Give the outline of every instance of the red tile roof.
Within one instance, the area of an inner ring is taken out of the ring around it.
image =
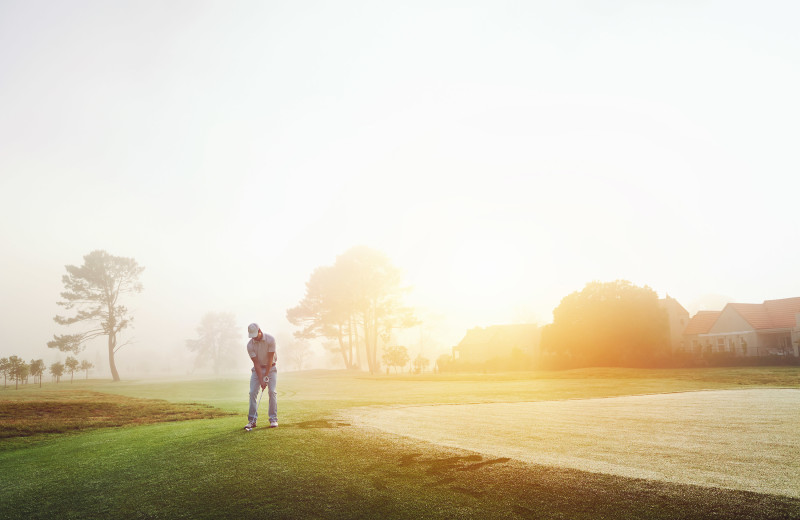
[[[797,326],[796,318],[796,314],[800,312],[800,296],[794,298],[790,298],[774,300],[765,300],[764,304],[771,319],[771,328],[791,328]]]
[[[732,303],[728,305],[732,308],[750,324],[755,329],[769,329],[792,328],[797,325],[796,318],[796,314],[800,313],[800,297],[775,300],[767,300],[760,304],[750,304]]]
[[[767,307],[763,304],[730,303],[725,307],[730,307],[734,310],[751,325],[756,329],[768,329],[772,328],[772,320],[767,310]]]
[[[730,307],[757,330],[770,329],[793,328],[797,326],[796,316],[800,311],[800,297],[773,300],[767,300],[760,304],[736,303],[728,303],[725,308]],[[704,334],[709,332],[722,311],[699,311],[689,322],[683,334]]]
[[[714,324],[721,313],[721,311],[698,311],[690,320],[683,334],[687,335],[708,333],[711,328]]]

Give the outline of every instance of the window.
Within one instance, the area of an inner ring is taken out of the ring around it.
[[[723,337],[718,337],[717,340],[717,351],[720,352],[724,352],[725,350],[725,338]]]

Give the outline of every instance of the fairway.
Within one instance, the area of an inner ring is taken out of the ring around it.
[[[165,518],[210,519],[319,518],[332,519],[480,518],[597,520],[754,519],[800,519],[798,460],[800,369],[767,367],[752,369],[653,370],[603,369],[532,373],[372,376],[338,370],[282,374],[279,389],[280,427],[245,431],[248,386],[246,378],[131,381],[88,381],[5,389],[0,397],[10,436],[0,440],[0,517],[11,519],[52,518]],[[11,431],[25,421],[27,435]]]
[[[508,457],[527,462],[620,476],[731,489],[800,498],[800,389],[747,389],[556,401],[396,407],[363,409],[349,412],[348,418],[361,425],[404,436],[499,457]]]

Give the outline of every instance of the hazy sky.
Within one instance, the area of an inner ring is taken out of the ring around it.
[[[354,245],[365,244],[386,251],[414,287],[411,302],[420,305],[443,346],[455,344],[468,327],[524,320],[547,322],[561,298],[594,280],[626,279],[675,297],[693,312],[715,294],[746,303],[799,295],[800,221],[800,38],[797,2],[612,1],[226,2],[45,2],[0,0],[0,317],[0,354],[57,359],[45,342],[68,329],[53,324],[65,267],[97,248],[144,264],[144,293],[128,300],[136,318],[135,345],[119,353],[120,372],[137,354],[181,352],[205,311],[234,311],[243,328],[254,319],[284,340],[292,334],[284,312],[302,298],[309,273]]]

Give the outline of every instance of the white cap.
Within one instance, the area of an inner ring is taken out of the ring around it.
[[[248,327],[248,333],[250,338],[256,338],[258,335],[259,327],[257,323],[251,323]]]

